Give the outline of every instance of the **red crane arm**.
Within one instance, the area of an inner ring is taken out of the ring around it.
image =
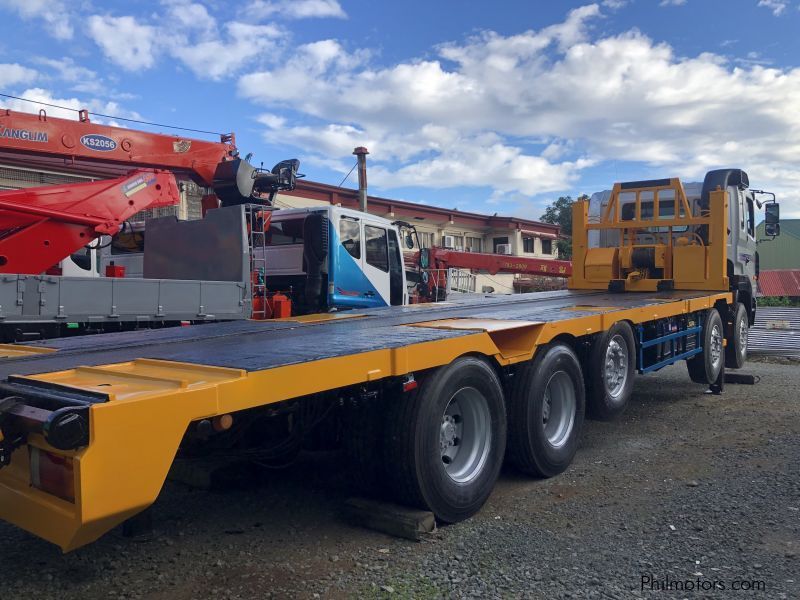
[[[0,114],[0,157],[10,162],[23,165],[54,168],[65,167],[89,171],[95,170],[106,175],[119,175],[138,167],[162,169],[189,174],[199,185],[212,186],[217,164],[237,157],[234,134],[222,135],[219,142],[192,139],[179,136],[151,133],[92,123],[86,110],[79,111],[79,121],[50,117],[43,110],[37,115],[1,109]]]
[[[102,235],[115,235],[123,222],[140,210],[175,204],[180,198],[174,176],[170,172],[144,169],[140,169],[120,178],[87,183],[59,185],[0,192],[0,273],[39,274]]]
[[[572,263],[568,261],[483,253],[466,252],[435,247],[429,250],[430,263],[431,267],[436,269],[459,268],[481,270],[493,275],[500,272],[528,274],[568,278],[572,273]]]

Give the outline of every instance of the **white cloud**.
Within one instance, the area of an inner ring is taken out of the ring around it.
[[[167,19],[170,23],[172,27],[178,26],[179,28],[207,33],[213,32],[217,26],[216,20],[208,11],[204,5],[186,0],[163,0],[162,3],[167,9]]]
[[[661,0],[660,5],[661,6],[663,7],[668,6],[680,6],[686,4],[687,0]]]
[[[381,67],[371,66],[369,55],[349,51],[333,40],[298,47],[282,67],[254,72],[239,78],[240,94],[283,116],[266,122],[269,139],[292,143],[315,156],[323,155],[349,165],[351,148],[364,143],[371,151],[371,180],[379,185],[441,187],[485,184],[503,192],[529,194],[570,188],[584,167],[604,161],[630,161],[651,166],[662,172],[697,179],[709,168],[734,165],[748,169],[755,186],[780,189],[800,207],[800,118],[800,69],[778,69],[751,62],[739,63],[710,52],[691,57],[677,56],[670,45],[656,42],[635,30],[618,35],[592,38],[591,21],[600,15],[596,5],[574,10],[562,24],[510,36],[489,33],[437,48],[438,56]]]
[[[100,47],[108,59],[124,69],[132,71],[152,67],[155,63],[157,36],[157,31],[155,27],[140,22],[132,16],[113,17],[109,16],[93,15],[88,18],[88,28],[89,34]]]
[[[20,65],[16,63],[0,63],[0,89],[5,89],[20,84],[26,84],[35,80],[38,76],[37,71]]]
[[[614,10],[620,9],[624,7],[628,4],[628,0],[603,0],[602,5],[607,8]]]
[[[69,12],[66,3],[61,0],[1,0],[0,5],[17,12],[25,20],[41,20],[45,23],[42,31],[58,39],[64,40],[71,39],[74,33]]]
[[[232,75],[257,58],[276,53],[278,40],[285,35],[277,26],[271,24],[257,25],[234,21],[228,22],[219,27],[216,20],[203,5],[183,0],[163,0],[167,13],[166,23],[151,24],[129,16],[118,17],[94,15],[89,18],[89,33],[102,50],[106,58],[127,70],[147,69],[156,65],[157,59],[164,55],[176,58],[199,78],[217,80]]]
[[[760,7],[764,7],[772,11],[773,15],[778,16],[782,15],[788,6],[789,4],[788,0],[759,0],[758,5]]]
[[[253,0],[243,12],[257,20],[261,20],[270,17],[292,19],[317,18],[347,18],[347,15],[337,0]]]
[[[218,80],[237,71],[252,59],[275,48],[277,39],[283,34],[273,25],[254,25],[236,22],[225,23],[226,39],[215,38],[192,45],[177,44],[170,49],[170,53],[180,60],[199,77]]]
[[[123,108],[117,102],[94,99],[81,99],[74,97],[59,97],[49,90],[38,87],[27,89],[19,95],[31,101],[45,103],[64,108],[56,108],[52,106],[43,107],[34,103],[13,99],[0,98],[0,106],[19,112],[36,113],[40,108],[44,108],[49,116],[75,120],[77,111],[81,109],[87,109],[91,112],[109,115],[113,117],[140,119],[142,117],[137,113]],[[93,122],[117,125],[112,119],[92,116]]]

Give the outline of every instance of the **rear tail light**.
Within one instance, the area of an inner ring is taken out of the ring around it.
[[[29,445],[30,465],[30,474],[31,486],[73,503],[75,498],[74,489],[74,471],[72,458],[58,455]]]

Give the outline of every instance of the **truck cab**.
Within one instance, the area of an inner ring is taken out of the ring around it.
[[[337,206],[323,206],[310,208],[283,209],[272,212],[263,251],[254,247],[254,255],[264,252],[265,282],[268,289],[282,291],[291,295],[293,302],[304,313],[338,309],[363,308],[404,305],[408,303],[408,292],[402,253],[400,232],[393,223],[380,217]]]

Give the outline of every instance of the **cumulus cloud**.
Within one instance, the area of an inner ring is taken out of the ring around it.
[[[253,0],[246,8],[245,13],[253,18],[259,20],[270,18],[302,19],[309,18],[348,18],[337,0]]]
[[[177,44],[170,49],[171,54],[180,60],[199,77],[218,80],[237,71],[252,59],[275,48],[275,42],[282,35],[278,29],[270,25],[255,25],[229,21],[224,27],[226,34],[225,38],[216,37],[193,44]]]
[[[586,167],[605,161],[630,161],[655,167],[662,172],[697,179],[708,169],[728,165],[747,167],[757,185],[778,187],[797,200],[800,157],[800,69],[780,69],[754,63],[739,63],[710,52],[691,57],[678,56],[669,44],[656,42],[636,30],[606,37],[592,36],[592,22],[601,15],[596,4],[572,11],[561,24],[506,37],[489,31],[460,43],[442,44],[431,58],[373,67],[368,54],[349,51],[333,39],[297,48],[283,66],[247,74],[239,79],[239,93],[282,117],[264,121],[270,139],[296,144],[307,152],[337,158],[349,169],[352,148],[363,143],[371,149],[371,180],[385,187],[487,185],[504,192],[531,194],[568,188]]]
[[[125,70],[134,70],[150,68],[155,64],[157,37],[156,27],[140,22],[132,16],[115,17],[106,15],[91,15],[88,20],[88,33],[100,47],[107,58]]]
[[[89,18],[89,34],[100,47],[107,59],[127,70],[147,69],[155,66],[158,58],[165,55],[175,58],[200,78],[218,80],[234,74],[256,57],[270,54],[276,50],[276,41],[283,36],[282,31],[273,24],[257,25],[234,21],[227,22],[220,26],[204,5],[184,0],[163,0],[168,24],[163,24],[163,19],[152,23],[129,16],[116,17],[105,15],[94,15]]]
[[[43,88],[36,87],[24,90],[21,94],[22,97],[35,102],[40,102],[53,105],[45,108],[49,116],[75,120],[78,109],[88,109],[92,112],[123,118],[141,119],[141,115],[134,111],[127,110],[114,101],[105,101],[97,99],[83,99],[75,97],[63,97]],[[40,108],[35,104],[19,100],[0,98],[0,106],[19,112],[36,112]],[[111,118],[101,118],[92,116],[92,121],[112,125],[119,125]]]
[[[0,88],[5,89],[20,84],[26,84],[31,82],[38,77],[37,71],[20,65],[16,63],[0,63]]]
[[[43,22],[43,31],[55,38],[63,40],[71,39],[74,33],[69,12],[66,3],[61,0],[1,0],[0,5],[16,12],[25,20],[37,20]]]

